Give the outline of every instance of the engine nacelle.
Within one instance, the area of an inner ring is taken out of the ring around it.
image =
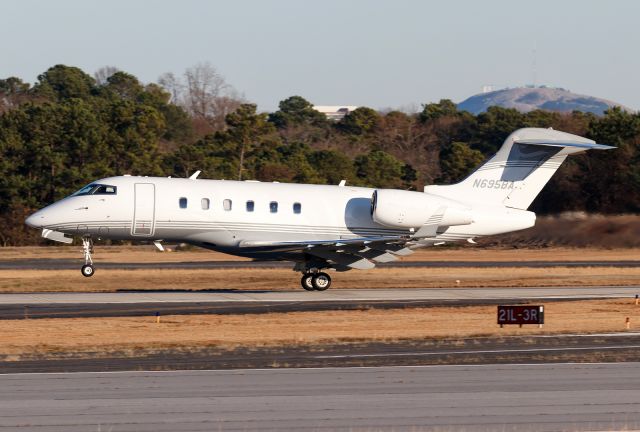
[[[374,222],[385,226],[397,228],[417,228],[427,225],[437,224],[439,226],[467,225],[473,223],[473,216],[470,210],[466,209],[459,203],[441,197],[420,192],[405,191],[388,189],[377,189],[373,194],[371,201],[371,214]]]

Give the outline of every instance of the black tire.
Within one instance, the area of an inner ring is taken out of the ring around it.
[[[302,288],[308,291],[312,291],[316,289],[315,288],[312,282],[313,276],[313,274],[307,273],[302,276],[301,281]]]
[[[88,264],[82,266],[81,271],[82,275],[86,277],[92,277],[95,272],[93,265]]]
[[[312,282],[313,286],[316,291],[323,291],[328,289],[331,285],[331,277],[327,273],[321,272],[313,275]]]

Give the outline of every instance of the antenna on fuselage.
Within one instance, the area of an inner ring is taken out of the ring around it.
[[[189,178],[189,179],[193,180],[197,179],[198,175],[199,176],[201,172],[202,171],[198,170],[192,174]]]

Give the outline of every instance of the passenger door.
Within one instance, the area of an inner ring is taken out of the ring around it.
[[[136,183],[134,193],[134,212],[132,228],[132,236],[144,236],[148,237],[154,235],[155,223],[155,185],[151,183]]]

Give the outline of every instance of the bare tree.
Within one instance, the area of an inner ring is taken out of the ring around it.
[[[106,84],[109,77],[110,77],[114,74],[120,70],[113,66],[103,66],[94,73],[94,78],[97,84],[101,86]]]
[[[175,104],[182,105],[182,101],[184,89],[184,86],[181,80],[177,77],[172,72],[168,72],[161,75],[158,80],[158,84],[162,86],[166,90],[170,93],[171,97],[171,102]]]
[[[225,79],[211,63],[205,62],[188,68],[181,79],[172,73],[166,73],[161,76],[158,81],[172,96],[172,102],[182,106],[193,118],[198,125],[204,123],[212,130],[219,130],[225,127],[224,119],[226,115],[234,111],[243,103],[244,99]]]
[[[186,82],[186,101],[192,113],[197,116],[208,118],[215,116],[214,105],[215,99],[221,96],[228,86],[225,80],[211,64],[207,63],[200,63],[187,69],[184,75]]]

